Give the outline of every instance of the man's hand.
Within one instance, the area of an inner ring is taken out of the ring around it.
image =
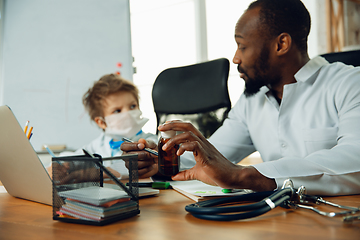
[[[139,178],[147,178],[152,176],[158,173],[158,157],[148,152],[144,151],[144,148],[148,148],[153,149],[157,151],[157,146],[154,142],[150,141],[146,141],[145,139],[139,139],[139,141],[134,143],[130,143],[126,142],[122,143],[121,148],[123,152],[123,154],[138,154],[138,158],[139,158],[138,164]],[[130,162],[126,161],[126,167],[129,168],[129,163]]]
[[[186,151],[192,151],[197,164],[193,168],[181,172],[172,178],[174,180],[199,180],[209,184],[216,185],[225,188],[251,189],[257,191],[272,190],[276,188],[276,184],[274,180],[261,175],[254,167],[237,165],[232,163],[225,158],[192,124],[180,121],[170,121],[158,127],[159,131],[166,131],[170,130],[181,131],[182,133],[172,138],[163,146],[163,150],[167,150],[176,144],[180,145],[177,155],[181,155]]]

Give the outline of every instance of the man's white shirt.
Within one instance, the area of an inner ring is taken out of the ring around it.
[[[231,162],[236,163],[255,151],[259,151],[264,162],[254,166],[260,173],[276,181],[278,188],[280,188],[284,180],[290,178],[296,187],[304,185],[310,194],[333,195],[343,195],[360,193],[360,67],[356,68],[339,63],[329,64],[323,57],[316,57],[310,61],[295,74],[296,83],[285,85],[283,91],[283,96],[280,106],[267,87],[263,87],[258,93],[250,97],[242,95],[230,112],[224,123],[208,140]],[[191,168],[195,164],[190,152],[181,157],[181,169]]]

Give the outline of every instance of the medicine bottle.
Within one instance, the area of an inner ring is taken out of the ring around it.
[[[175,136],[176,135],[176,131],[169,130],[171,131],[161,131],[161,136],[159,140],[158,147],[158,164],[159,172],[162,174],[166,176],[172,176],[176,175],[179,171],[179,156],[175,155],[180,145],[176,145],[170,149],[169,148],[166,152],[162,150],[162,146],[167,142],[168,142],[170,138]]]

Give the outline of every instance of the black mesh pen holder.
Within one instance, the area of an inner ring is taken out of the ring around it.
[[[65,222],[86,224],[93,225],[104,225],[140,214],[138,198],[139,200],[137,154],[133,154],[110,158],[103,158],[99,155],[94,155],[85,155],[61,157],[52,157],[52,164],[53,186],[53,219]],[[103,166],[103,162],[111,160],[114,161],[129,161],[129,172],[128,187],[112,174],[108,169]]]

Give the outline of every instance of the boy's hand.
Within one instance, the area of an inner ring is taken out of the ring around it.
[[[86,169],[82,169],[74,171],[68,174],[62,179],[60,180],[60,184],[77,183],[79,183],[89,181],[99,181],[100,177],[100,170],[95,168],[90,168]]]
[[[55,179],[57,180],[65,178],[68,174],[70,167],[70,166],[69,162],[65,162],[61,164],[54,162],[51,166],[47,168],[49,175],[51,179]]]
[[[138,142],[130,143],[126,142],[122,143],[121,147],[120,147],[123,152],[123,155],[130,154],[134,154],[134,153],[138,154],[138,159],[139,157],[138,164],[139,178],[147,178],[152,176],[158,173],[158,157],[142,149],[147,148],[153,149],[157,151],[157,144],[152,141],[147,141],[144,139],[139,139],[139,141]],[[130,162],[126,161],[126,167],[129,168],[129,163]]]

